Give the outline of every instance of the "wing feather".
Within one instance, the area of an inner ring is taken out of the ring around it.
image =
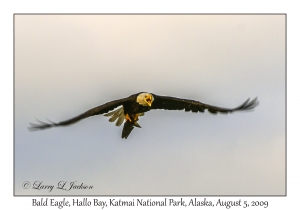
[[[248,99],[243,103],[239,106],[235,108],[225,108],[209,105],[198,101],[178,98],[166,96],[162,96],[151,94],[154,96],[154,100],[152,104],[151,109],[155,109],[176,110],[184,110],[187,112],[191,111],[196,113],[199,112],[203,112],[206,110],[213,114],[220,113],[228,113],[236,111],[249,110],[255,108],[258,104],[259,103],[257,99],[258,98],[256,98],[252,100]]]
[[[134,100],[134,95],[124,98],[112,101],[99,106],[91,109],[75,117],[68,120],[62,121],[58,123],[56,123],[49,121],[52,123],[47,123],[37,120],[39,123],[40,124],[36,124],[30,123],[31,127],[27,128],[30,130],[38,130],[45,129],[58,126],[66,126],[77,122],[83,119],[91,116],[103,114],[108,112],[125,103],[129,101]]]

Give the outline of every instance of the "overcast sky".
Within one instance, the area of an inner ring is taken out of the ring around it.
[[[285,15],[280,15],[79,15],[15,15],[15,195],[285,195]],[[187,113],[183,111],[149,111],[140,120],[141,129],[135,128],[127,140],[121,139],[122,127],[117,127],[104,116],[97,116],[85,119],[71,126],[33,132],[28,131],[29,122],[36,122],[35,118],[43,121],[47,118],[56,122],[71,118],[91,108],[142,91],[191,99],[218,106],[232,108],[238,106],[248,98],[258,97],[260,104],[253,112],[240,112],[228,115],[203,113]],[[56,185],[61,181],[81,183],[94,186],[92,190],[76,190],[66,191],[54,189],[50,192],[46,190],[25,189],[21,186],[25,181],[34,182],[39,181],[46,185]]]

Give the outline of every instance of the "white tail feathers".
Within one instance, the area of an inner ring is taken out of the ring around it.
[[[112,117],[108,120],[111,122],[113,122],[117,120],[117,121],[115,125],[117,126],[121,126],[125,119],[124,111],[123,107],[120,107],[120,108],[108,113],[103,115],[103,116],[110,117],[110,116]],[[140,125],[136,122],[135,121],[133,125],[137,127],[140,127]],[[139,113],[136,115],[141,116],[145,115],[143,114],[145,113]]]
[[[108,113],[103,116],[107,116],[106,117],[112,116],[109,120],[110,122],[114,122],[117,118],[118,119],[116,123],[116,127],[117,126],[123,125],[122,124],[124,121],[125,117],[123,107],[122,107],[118,109]]]

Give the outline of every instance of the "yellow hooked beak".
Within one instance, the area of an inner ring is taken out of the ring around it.
[[[152,96],[150,95],[145,97],[145,102],[149,105],[147,106],[151,107],[152,101]]]

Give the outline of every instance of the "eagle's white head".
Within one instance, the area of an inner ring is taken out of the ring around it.
[[[151,107],[152,103],[154,100],[154,98],[152,94],[148,93],[140,93],[137,97],[137,98],[136,102],[143,106],[147,106]]]

